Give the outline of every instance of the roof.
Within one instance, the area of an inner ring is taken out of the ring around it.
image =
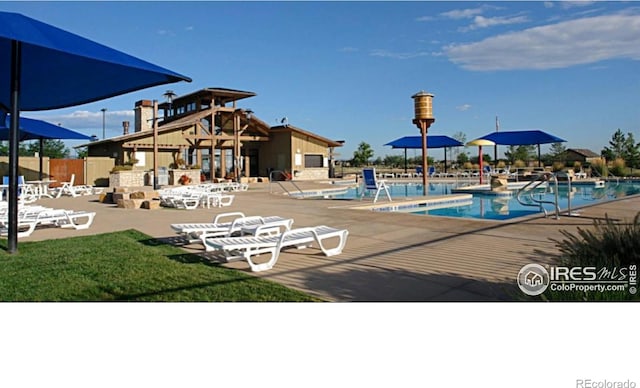
[[[587,157],[600,157],[600,155],[588,149],[580,149],[570,148],[572,149],[567,149],[567,151],[571,151],[576,153],[582,156]]]
[[[480,138],[492,141],[499,145],[532,145],[565,142],[567,141],[565,140],[540,130],[527,130],[507,131],[493,132]]]
[[[427,135],[427,148],[440,148],[458,146],[464,146],[461,142],[448,136],[440,135]],[[385,146],[392,146],[392,148],[399,148],[422,149],[422,136],[406,136],[385,144]]]
[[[172,104],[180,103],[182,101],[188,101],[197,100],[198,98],[217,99],[222,104],[224,104],[242,99],[256,96],[255,92],[244,91],[226,88],[213,87],[211,88],[205,88],[185,95],[173,97]],[[168,102],[159,103],[159,109],[164,109],[170,107]]]
[[[327,144],[328,147],[339,147],[343,145],[343,142],[332,140],[294,126],[289,124],[285,125],[282,125],[271,127],[270,132],[294,132],[310,137]]]

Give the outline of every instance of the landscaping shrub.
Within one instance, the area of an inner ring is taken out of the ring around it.
[[[556,172],[561,171],[565,168],[565,164],[563,162],[559,162],[555,161],[557,162],[553,162],[552,168],[553,172]]]
[[[621,158],[616,158],[611,164],[611,168],[610,166],[609,170],[612,174],[618,177],[622,177],[627,175],[625,174],[627,174],[625,161]]]
[[[605,216],[605,220],[595,220],[592,229],[586,229],[578,228],[577,235],[563,230],[559,232],[566,238],[560,240],[553,239],[560,253],[557,255],[558,265],[569,267],[594,267],[598,269],[605,268],[609,270],[624,268],[640,263],[640,212],[638,212],[630,224],[618,223]],[[633,294],[628,291],[578,291],[570,292],[549,290],[540,296],[544,300],[582,300],[586,301],[599,300],[617,301],[624,300],[640,300],[639,293]]]
[[[605,176],[604,172],[605,168],[605,164],[603,160],[601,159],[597,159],[592,162],[591,163],[590,167],[593,172],[595,172],[596,177],[597,176]]]

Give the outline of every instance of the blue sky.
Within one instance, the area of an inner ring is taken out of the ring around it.
[[[168,88],[181,95],[206,87],[224,87],[255,92],[258,96],[243,101],[241,107],[251,108],[259,118],[272,125],[285,116],[291,124],[333,139],[346,141],[339,158],[349,158],[362,140],[372,145],[376,157],[404,153],[383,145],[401,136],[420,134],[411,121],[414,112],[411,96],[422,89],[434,94],[435,122],[428,133],[448,136],[463,131],[469,141],[495,130],[495,120],[498,115],[501,130],[542,129],[567,140],[566,147],[602,150],[618,127],[640,139],[640,3],[630,2],[448,2],[1,2],[0,9],[24,14],[193,78],[193,82],[170,84],[72,108],[42,112],[23,112],[24,116],[44,119],[88,135],[102,136],[102,108],[106,108],[106,136],[121,135],[123,119],[133,121],[133,105],[139,99],[163,99],[162,95]],[[430,155],[442,158],[442,150],[430,150]]]

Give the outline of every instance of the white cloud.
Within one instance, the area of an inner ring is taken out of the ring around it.
[[[560,1],[559,4],[561,7],[566,9],[579,7],[583,7],[592,5],[597,2],[595,1],[590,1],[585,0],[581,1]]]
[[[373,56],[390,58],[399,59],[409,59],[418,57],[429,56],[433,54],[427,52],[407,52],[403,53],[393,52],[381,49],[375,49],[370,52],[370,55]]]
[[[55,124],[60,124],[64,127],[71,129],[89,129],[102,128],[102,111],[91,111],[79,110],[68,113],[52,115],[48,114],[31,115],[31,117],[46,121]],[[111,111],[107,110],[105,113],[106,128],[122,128],[122,121],[130,121],[131,128],[133,126],[134,112],[132,108],[131,110]]]
[[[484,10],[483,8],[471,8],[469,9],[459,9],[446,12],[440,14],[440,16],[451,19],[468,19],[478,15],[482,14]]]
[[[473,30],[481,28],[486,28],[501,25],[506,25],[524,23],[530,20],[525,16],[503,17],[493,17],[475,16],[473,24],[462,30]]]
[[[416,17],[416,21],[420,22],[424,22],[431,21],[435,20],[435,18],[431,16],[422,16],[417,18]]]
[[[541,69],[562,68],[582,64],[594,63],[599,61],[617,58],[640,60],[640,15],[617,14],[572,20],[528,29],[521,31],[491,37],[478,42],[466,44],[456,44],[443,48],[446,54],[452,62],[468,70],[483,71],[523,69]]]
[[[469,104],[462,104],[464,105],[457,106],[456,109],[460,111],[465,111],[469,110],[472,106]]]

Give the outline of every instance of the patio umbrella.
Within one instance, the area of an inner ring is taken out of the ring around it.
[[[482,139],[477,139],[467,143],[466,146],[478,146],[479,148],[479,183],[482,184],[483,182],[483,163],[482,146],[489,146],[496,145],[496,143],[490,140]]]
[[[46,139],[60,139],[91,140],[92,138],[83,134],[40,120],[23,117],[19,117],[19,141],[30,140],[39,140],[40,149],[39,154],[40,158],[39,169],[39,179],[42,181],[44,141]],[[9,114],[2,118],[6,114],[0,110],[0,140],[9,140],[10,135],[9,120]]]
[[[19,123],[20,110],[30,111],[56,109],[92,102],[153,86],[182,81],[191,82],[190,78],[55,27],[16,13],[0,12],[0,110],[11,114],[9,137],[9,162],[8,251],[13,254],[17,249],[17,186]]]

